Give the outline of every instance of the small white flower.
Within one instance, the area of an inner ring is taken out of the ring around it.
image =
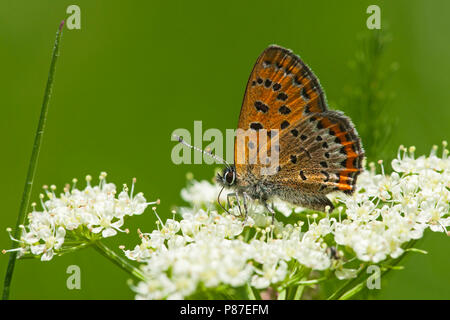
[[[92,233],[97,234],[101,232],[103,238],[110,237],[116,235],[117,231],[126,232],[120,228],[124,222],[122,218],[117,219],[115,222],[112,222],[115,217],[111,215],[99,213],[97,218],[90,225]]]
[[[338,279],[341,280],[355,278],[357,275],[358,270],[356,269],[344,268],[340,268],[335,270],[335,274]]]
[[[280,261],[279,264],[264,264],[262,270],[255,269],[256,273],[252,278],[251,285],[258,289],[266,288],[272,284],[272,283],[276,283],[284,280],[287,274],[287,265],[285,261]]]
[[[219,185],[211,183],[205,180],[199,181],[193,180],[188,187],[182,189],[181,194],[182,199],[194,205],[201,205],[203,204],[209,206],[217,202],[217,198],[221,188]],[[222,193],[222,198],[221,196],[220,201],[225,202],[227,197]]]
[[[126,186],[116,199],[116,188],[114,184],[106,182],[106,173],[101,173],[99,184],[95,186],[91,185],[92,177],[86,176],[87,185],[82,191],[76,188],[77,179],[73,180],[74,185],[65,187],[63,192],[58,197],[55,193],[56,186],[44,187],[45,194],[40,195],[42,211],[37,211],[34,203],[32,212],[28,216],[28,224],[22,228],[22,235],[20,239],[13,241],[18,241],[23,249],[23,253],[30,253],[34,255],[41,256],[41,260],[46,261],[51,260],[55,254],[61,254],[70,249],[70,245],[63,249],[62,244],[69,238],[71,245],[75,246],[88,243],[92,240],[114,236],[118,231],[125,232],[122,228],[125,216],[141,214],[148,205],[142,193],[133,196],[135,179],[133,181],[131,193]],[[143,252],[128,252],[129,257],[143,257]]]
[[[46,242],[43,244],[38,244],[30,246],[31,253],[35,255],[41,255],[41,261],[48,261],[52,259],[54,254],[54,250],[58,250],[64,242],[64,238],[66,233],[65,229],[61,227],[57,227],[59,228],[52,233],[52,234],[42,240]]]

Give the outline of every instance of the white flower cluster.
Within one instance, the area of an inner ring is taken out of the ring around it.
[[[7,229],[12,239],[20,244],[18,248],[13,250],[19,251],[18,257],[29,254],[40,256],[42,261],[49,261],[56,254],[61,254],[68,250],[87,244],[91,241],[116,235],[118,231],[122,232],[129,231],[121,229],[124,223],[125,216],[139,215],[143,213],[148,204],[142,193],[133,195],[135,178],[130,193],[126,185],[116,198],[116,186],[112,183],[106,183],[106,173],[102,172],[100,176],[99,185],[91,186],[91,175],[86,177],[87,186],[82,190],[76,188],[77,179],[73,179],[73,186],[67,185],[59,197],[55,194],[56,186],[44,186],[45,194],[40,195],[42,211],[36,211],[36,203],[31,204],[33,209],[27,218],[28,222],[27,226],[21,225],[22,233],[20,239],[13,239],[10,228]],[[4,253],[12,250],[3,250]]]
[[[269,227],[263,228],[255,227],[252,235],[248,227],[256,226],[257,222],[263,225],[270,225],[272,219],[262,212],[252,211],[245,222],[230,213],[219,214],[215,211],[206,212],[202,209],[193,211],[183,207],[181,214],[183,218],[180,222],[169,218],[159,229],[148,234],[140,233],[142,242],[132,250],[125,250],[126,257],[146,263],[142,269],[149,280],[138,284],[134,289],[137,293],[137,299],[180,299],[193,293],[200,283],[209,289],[223,283],[237,288],[249,282],[256,288],[267,288],[270,284],[282,282],[288,274],[287,262],[294,259],[303,265],[319,270],[327,269],[332,263],[321,238],[329,231],[328,219],[322,219],[319,225],[313,224],[308,232],[302,235],[300,225],[283,225],[277,222],[274,228]],[[250,236],[245,242],[244,236]]]
[[[358,179],[358,191],[351,197],[342,197],[346,211],[347,218],[335,225],[334,232],[334,237],[337,244],[352,248],[359,260],[377,263],[389,257],[396,258],[403,254],[402,244],[411,240],[421,238],[425,229],[429,228],[433,231],[447,233],[447,228],[450,224],[449,210],[450,196],[450,161],[446,147],[446,142],[444,142],[444,151],[441,159],[436,154],[438,147],[434,145],[429,156],[414,157],[415,147],[407,149],[401,146],[397,158],[392,161],[392,165],[394,172],[390,175],[385,175],[383,165],[381,161],[382,174],[376,174],[374,164],[370,165],[370,171],[363,172]]]
[[[225,192],[220,193],[222,187],[217,184],[213,184],[205,180],[197,181],[193,178],[191,174],[188,174],[188,186],[181,190],[181,196],[183,200],[191,204],[193,208],[199,208],[203,207],[208,209],[216,207],[219,193],[220,195],[219,201],[224,204],[227,201]],[[306,209],[299,207],[276,198],[271,202],[274,209],[286,216],[288,216],[293,212],[297,213]],[[264,211],[264,206],[258,206],[258,211]]]
[[[275,209],[288,217],[294,210],[305,216],[307,223],[300,221],[293,224],[284,224],[278,221],[273,224],[262,206],[252,203],[249,208],[249,217],[245,221],[236,216],[240,213],[236,206],[230,209],[231,213],[218,213],[211,205],[216,199],[219,188],[211,183],[192,181],[190,186],[182,191],[182,197],[191,204],[193,208],[180,208],[181,220],[169,219],[164,223],[160,220],[158,229],[150,233],[139,232],[142,242],[132,250],[123,250],[128,258],[142,262],[142,269],[147,279],[133,286],[137,299],[180,299],[193,294],[199,287],[213,288],[223,284],[238,287],[248,284],[257,289],[282,285],[293,276],[294,269],[320,270],[331,269],[339,280],[356,276],[357,270],[343,267],[348,263],[354,261],[377,263],[387,259],[399,257],[403,252],[402,245],[413,239],[421,238],[426,228],[447,233],[447,228],[450,224],[449,210],[450,194],[450,160],[444,142],[444,151],[441,159],[436,155],[437,147],[433,147],[430,156],[414,158],[414,148],[407,150],[401,146],[397,160],[392,161],[393,173],[387,176],[380,161],[382,173],[377,175],[374,164],[359,176],[357,190],[353,196],[334,195],[339,203],[335,212],[324,214],[311,214],[278,200],[274,204]]]

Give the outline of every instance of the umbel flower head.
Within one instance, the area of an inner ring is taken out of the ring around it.
[[[13,241],[17,241],[19,245],[17,249],[12,249],[19,251],[18,257],[25,255],[39,256],[42,261],[51,260],[55,254],[59,255],[87,245],[93,241],[113,236],[120,232],[128,232],[123,226],[125,217],[142,214],[147,206],[159,202],[147,203],[142,193],[134,194],[134,190],[136,179],[133,179],[131,192],[125,184],[122,191],[117,194],[115,184],[106,182],[107,173],[101,172],[98,185],[91,185],[92,178],[90,175],[86,176],[86,187],[80,191],[77,187],[77,179],[73,179],[72,186],[66,185],[62,193],[57,197],[56,186],[44,187],[44,193],[39,195],[41,210],[37,209],[36,203],[32,203],[32,212],[28,214],[26,225],[21,225],[22,233],[20,239],[13,239],[10,228],[7,229]],[[4,254],[11,250],[3,250]]]
[[[139,232],[141,243],[132,250],[123,250],[129,259],[141,262],[146,279],[132,286],[137,299],[179,299],[199,296],[203,292],[210,290],[221,293],[226,292],[224,297],[243,288],[250,288],[255,293],[270,290],[284,294],[297,292],[300,286],[356,277],[364,267],[377,264],[386,269],[407,250],[412,251],[409,247],[413,240],[420,239],[426,229],[447,234],[447,229],[450,224],[449,210],[450,196],[450,161],[445,141],[441,158],[437,154],[437,146],[433,147],[429,156],[414,157],[415,148],[400,147],[397,159],[392,161],[393,174],[385,174],[382,161],[378,162],[381,172],[377,173],[376,164],[369,164],[369,169],[361,174],[357,184],[357,191],[351,196],[337,194],[332,197],[337,209],[328,213],[313,212],[279,201],[274,201],[274,208],[285,215],[281,220],[272,223],[263,206],[256,203],[250,204],[247,221],[239,218],[240,213],[237,204],[230,209],[230,215],[215,205],[217,186],[206,181],[190,181],[188,187],[180,193],[190,206],[177,209],[182,220],[169,219],[164,222],[158,217],[158,229],[148,233]]]

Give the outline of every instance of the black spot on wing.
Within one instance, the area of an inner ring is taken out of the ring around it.
[[[290,155],[290,160],[294,165],[297,161],[297,159],[296,155]]]
[[[291,113],[291,109],[288,106],[284,105],[280,107],[278,111],[279,111],[279,113],[283,115],[287,115],[287,114]]]
[[[262,124],[258,122],[254,122],[250,124],[250,128],[256,131],[257,131],[263,128]]]
[[[302,88],[300,93],[304,101],[305,100],[307,103],[310,99],[310,97],[305,88],[304,86],[303,88]]]
[[[280,92],[277,96],[277,100],[286,101],[288,99],[288,95],[286,93],[282,92]]]
[[[285,128],[289,127],[290,123],[286,120],[282,122],[280,127],[282,128],[280,129],[287,129]]]
[[[300,177],[303,179],[301,180],[307,180],[306,176],[305,176],[303,171],[301,169],[300,173]]]
[[[268,109],[269,111],[269,106],[265,104],[261,101],[257,100],[259,101],[255,101],[254,106],[255,107],[257,111],[264,113],[267,113]]]

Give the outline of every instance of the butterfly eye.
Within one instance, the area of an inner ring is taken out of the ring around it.
[[[230,171],[228,171],[227,173],[226,171],[225,178],[226,182],[230,185],[234,184],[235,176],[234,172]]]

